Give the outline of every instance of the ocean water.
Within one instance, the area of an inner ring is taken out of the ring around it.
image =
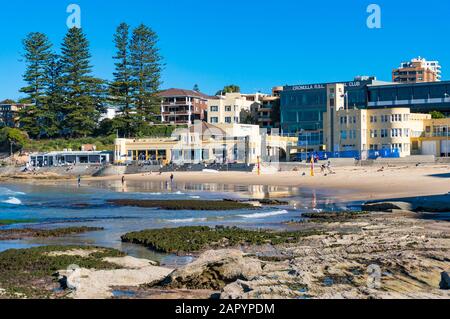
[[[339,201],[339,193],[332,194],[326,191],[284,187],[224,185],[218,184],[178,184],[143,182],[127,182],[125,186],[118,182],[90,182],[78,187],[72,183],[49,186],[29,184],[0,184],[0,219],[16,219],[33,220],[31,223],[5,226],[1,228],[13,228],[28,227],[44,229],[77,226],[102,227],[106,230],[59,238],[29,239],[10,241],[0,241],[0,251],[15,248],[24,248],[42,245],[94,245],[115,248],[137,257],[157,260],[167,265],[183,264],[190,261],[192,257],[180,257],[156,253],[138,245],[122,243],[119,238],[127,232],[153,228],[175,227],[188,225],[227,226],[237,226],[245,228],[265,228],[282,229],[287,227],[284,222],[301,219],[301,213],[306,211],[339,210],[350,209],[349,205]],[[147,199],[170,200],[184,199],[207,200],[219,200],[224,198],[235,199],[250,199],[275,198],[288,201],[289,205],[274,207],[266,207],[256,210],[214,211],[193,211],[187,210],[173,211],[150,208],[120,207],[110,205],[106,202],[111,199]]]

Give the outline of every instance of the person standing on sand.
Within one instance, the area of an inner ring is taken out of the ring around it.
[[[78,183],[78,187],[81,187],[81,175],[78,175],[77,181]]]
[[[172,184],[174,180],[174,176],[172,173],[170,177],[171,182]]]
[[[121,179],[122,183],[122,186],[124,186],[125,182],[125,176],[122,176],[122,181]]]

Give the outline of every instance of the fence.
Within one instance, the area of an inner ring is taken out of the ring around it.
[[[400,153],[399,149],[384,149],[380,150],[376,150],[358,151],[352,150],[348,151],[332,152],[327,152],[323,151],[315,152],[301,153],[297,154],[297,160],[304,161],[310,161],[312,157],[318,160],[327,160],[331,158],[353,158],[357,160],[364,159],[362,160],[369,159],[374,160],[378,158],[400,158]]]

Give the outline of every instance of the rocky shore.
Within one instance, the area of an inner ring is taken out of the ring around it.
[[[349,214],[343,218],[316,216],[294,226],[299,229],[315,230],[316,232],[285,243],[264,243],[236,246],[201,252],[193,262],[177,269],[162,267],[148,260],[133,258],[114,251],[101,248],[53,247],[0,253],[0,265],[5,266],[0,271],[0,297],[7,298],[41,297],[58,298],[216,298],[234,299],[285,298],[365,298],[450,298],[449,282],[450,260],[450,224],[446,221],[423,219],[420,213],[390,207],[390,212],[374,212],[355,215]],[[14,260],[15,273],[28,275],[12,278],[5,265]],[[21,263],[16,263],[23,259],[35,260],[37,264]],[[71,269],[68,264],[77,264],[79,268]],[[15,278],[21,283],[18,290],[17,283],[10,281]],[[24,279],[28,280],[30,290],[25,289],[28,283]]]

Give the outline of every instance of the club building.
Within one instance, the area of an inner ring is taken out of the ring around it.
[[[439,111],[450,116],[450,82],[437,82],[402,84],[378,81],[372,77],[357,77],[353,82],[312,84],[308,85],[286,86],[281,93],[281,130],[284,135],[299,135],[299,145],[310,151],[380,150],[390,148],[398,149],[401,156],[405,156],[422,151],[413,148],[422,146],[421,138],[427,133],[423,130],[428,126],[431,130],[435,123],[428,114],[432,111]],[[436,143],[435,156],[441,156],[448,146],[446,141],[425,141],[425,144]],[[447,136],[449,119],[443,119],[443,123],[437,124],[439,134]],[[440,136],[429,136],[429,140]],[[410,138],[416,138],[413,143]]]

